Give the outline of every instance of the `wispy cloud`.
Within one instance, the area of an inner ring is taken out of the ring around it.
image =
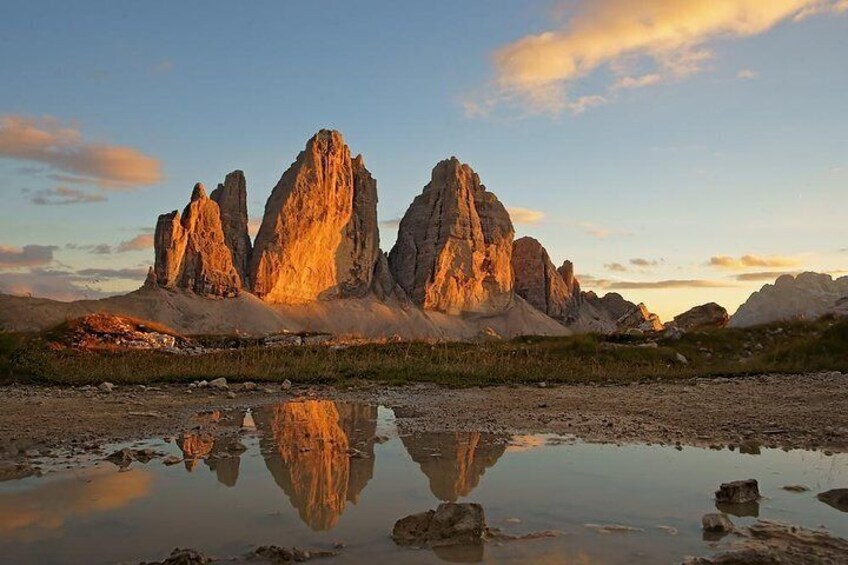
[[[615,228],[608,228],[600,226],[591,222],[577,222],[575,225],[583,230],[586,234],[600,239],[604,239],[615,236],[628,236],[633,234],[628,231]]]
[[[51,189],[45,189],[33,192],[26,191],[24,192],[30,194],[30,200],[33,204],[40,205],[64,205],[103,202],[107,200],[106,196],[102,194],[89,192],[62,186]]]
[[[65,249],[88,251],[89,253],[102,255],[109,254],[113,252],[112,246],[108,244],[79,244],[69,243],[65,245]]]
[[[798,275],[797,271],[793,272],[779,271],[767,271],[763,272],[758,272],[742,273],[734,276],[735,280],[743,282],[772,281],[785,274]]]
[[[607,290],[665,289],[680,288],[724,288],[737,286],[732,282],[703,279],[672,279],[653,281],[621,281],[582,276],[580,278],[581,284],[587,287],[596,288]]]
[[[391,218],[391,219],[380,221],[380,226],[389,229],[398,229],[400,224],[401,218]]]
[[[715,256],[711,257],[707,264],[708,266],[726,269],[732,269],[736,270],[750,268],[776,268],[797,267],[802,263],[797,259],[792,257],[776,256],[760,256],[751,254],[747,254],[737,258],[726,256]]]
[[[655,260],[650,260],[642,258],[633,258],[629,260],[630,264],[637,267],[645,268],[654,267],[659,265],[659,261]]]
[[[169,73],[173,71],[175,67],[173,60],[169,59],[163,59],[152,66],[152,71],[157,74],[162,74]]]
[[[121,253],[126,252],[144,250],[152,248],[154,245],[154,234],[144,233],[134,237],[132,239],[120,242],[117,247],[117,252]]]
[[[750,69],[742,69],[737,72],[737,78],[742,79],[752,79],[756,77],[757,73]]]
[[[134,148],[86,141],[79,129],[63,124],[55,118],[49,117],[37,118],[10,115],[0,118],[0,157],[40,163],[49,166],[65,176],[65,180],[91,183],[105,189],[128,190],[159,182],[162,178],[160,162],[156,159],[143,154]]]
[[[509,214],[511,219],[514,224],[534,224],[538,223],[544,219],[545,214],[540,211],[518,207],[506,207],[507,211]]]
[[[568,22],[560,28],[524,37],[497,50],[493,56],[495,78],[482,93],[472,97],[465,103],[466,115],[486,115],[500,104],[519,105],[531,112],[556,114],[566,111],[583,111],[586,106],[572,107],[578,99],[573,96],[582,80],[602,69],[610,70],[611,82],[604,88],[607,92],[656,84],[668,80],[678,80],[701,70],[714,56],[710,45],[718,41],[758,35],[785,21],[799,21],[817,13],[846,11],[846,0],[647,0],[579,0],[568,4],[570,8]],[[587,96],[607,101],[605,92],[598,92]],[[639,74],[628,72],[634,67],[643,71]]]
[[[83,269],[78,271],[34,268],[25,272],[0,272],[0,292],[14,295],[43,297],[66,301],[101,298],[115,294],[114,292],[106,292],[97,286],[106,280],[124,280],[141,283],[146,275],[146,270],[141,268],[107,269]]]
[[[53,261],[54,251],[58,249],[58,246],[33,245],[25,245],[20,248],[10,246],[0,245],[0,268],[4,269],[13,268],[46,266]]]
[[[255,238],[259,231],[262,222],[262,218],[250,218],[248,222],[248,233],[251,238]]]
[[[614,272],[626,272],[628,271],[627,267],[620,263],[615,262],[609,263],[604,265],[604,267],[607,271]]]

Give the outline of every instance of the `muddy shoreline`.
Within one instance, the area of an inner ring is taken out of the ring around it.
[[[319,398],[360,401],[393,407],[401,434],[423,431],[475,431],[519,434],[532,433],[568,434],[589,442],[640,443],[710,447],[730,447],[754,454],[760,447],[817,449],[829,452],[848,452],[848,374],[834,372],[802,375],[767,375],[730,379],[723,378],[613,386],[576,385],[500,387],[453,389],[422,384],[393,387],[373,385],[347,389],[299,385],[283,391],[278,384],[260,384],[251,391],[236,383],[227,391],[191,388],[185,385],[121,386],[106,394],[95,387],[54,387],[9,385],[0,387],[0,459],[7,462],[38,458],[60,448],[70,457],[108,443],[179,434],[191,428],[191,416],[201,410],[248,407],[301,398]]]

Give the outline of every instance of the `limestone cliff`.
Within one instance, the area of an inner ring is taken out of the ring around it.
[[[351,158],[349,149],[339,132],[322,130],[309,140],[305,149],[277,183],[266,205],[261,227],[255,241],[250,268],[250,277],[254,294],[269,302],[294,304],[323,299],[364,296],[370,289],[375,265],[379,257],[379,235],[376,217],[376,182],[365,167],[361,157]]]
[[[508,214],[495,195],[487,190],[471,167],[452,158],[438,163],[432,171],[431,180],[409,207],[400,223],[397,242],[389,254],[389,266],[394,279],[414,303],[426,309],[450,313],[471,312],[491,312],[503,309],[512,297],[513,275],[510,261],[514,231]]]
[[[512,257],[511,262],[515,278],[514,289],[516,293],[539,310],[556,319],[565,319],[573,308],[574,304],[571,293],[566,281],[555,268],[547,252],[540,242],[530,237],[522,237],[513,243]],[[574,288],[573,272],[572,270],[571,287]]]
[[[240,277],[243,288],[249,288],[248,279],[249,265],[251,250],[251,241],[248,232],[248,220],[246,180],[242,171],[236,170],[226,175],[224,183],[220,185],[210,194],[210,198],[218,204],[225,243],[231,254],[233,264]]]
[[[241,281],[226,243],[218,205],[206,195],[203,185],[198,183],[194,188],[191,200],[181,215],[176,211],[159,216],[154,237],[155,259],[154,271],[157,283],[162,287],[187,289],[204,296],[235,296],[242,290]]]

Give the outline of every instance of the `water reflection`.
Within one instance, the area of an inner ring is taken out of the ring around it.
[[[439,499],[445,501],[455,501],[461,497],[466,497],[477,487],[484,472],[495,464],[505,451],[509,436],[476,432],[456,432],[454,433],[424,433],[402,437],[402,441],[410,456],[420,467],[429,480],[430,490]]]
[[[0,496],[0,539],[16,539],[29,542],[42,538],[49,534],[60,530],[68,520],[98,513],[105,513],[123,508],[135,501],[150,495],[154,474],[140,469],[133,469],[127,472],[117,473],[113,469],[101,468],[85,470],[73,476],[45,483],[39,488],[27,491],[7,493]]]
[[[336,525],[348,502],[356,503],[360,494],[374,474],[374,445],[376,428],[377,408],[373,406],[322,400],[310,400],[283,404],[257,411],[253,418],[261,435],[260,448],[266,464],[275,481],[286,494],[304,522],[315,531],[329,530]]]

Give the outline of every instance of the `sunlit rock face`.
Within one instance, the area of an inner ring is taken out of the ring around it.
[[[226,175],[224,183],[220,184],[210,195],[210,198],[218,204],[225,243],[231,254],[233,264],[240,277],[243,288],[249,288],[248,276],[251,251],[251,241],[248,232],[247,189],[244,173],[239,169]]]
[[[199,462],[209,456],[213,449],[215,444],[214,438],[212,434],[204,432],[200,433],[187,432],[177,440],[177,444],[183,454],[185,468],[191,472],[196,468]]]
[[[320,400],[300,402],[290,402],[258,411],[255,415],[257,427],[262,434],[260,445],[266,464],[275,481],[287,495],[303,521],[313,530],[320,531],[331,529],[338,522],[347,502],[356,502],[359,495],[373,475],[374,461],[374,437],[376,430],[377,407]]]
[[[190,202],[181,215],[176,211],[159,216],[154,236],[155,262],[154,270],[157,283],[162,287],[187,289],[199,294],[209,296],[236,296],[241,290],[241,279],[232,261],[232,256],[226,243],[218,205],[206,195],[203,185],[198,183],[194,188]]]
[[[430,182],[409,207],[400,223],[397,242],[389,254],[389,264],[394,279],[414,303],[426,309],[453,313],[498,311],[508,304],[512,296],[513,276],[510,262],[514,232],[508,213],[495,195],[485,189],[476,173],[467,165],[454,158],[439,162],[433,169]]]
[[[350,151],[339,131],[322,130],[307,142],[306,148],[278,182],[266,204],[263,220],[255,241],[251,262],[250,276],[255,294],[271,303],[302,303],[320,299],[363,296],[370,290],[375,265],[380,254],[376,206],[377,202],[376,182],[365,167],[361,157],[351,158]]]
[[[470,494],[478,485],[484,472],[495,464],[505,451],[509,436],[476,432],[456,432],[454,433],[425,433],[406,436],[402,436],[402,441],[412,459],[419,464],[423,473],[428,477],[431,491],[439,499],[445,501],[455,501]]]
[[[556,269],[551,261],[547,252],[540,242],[530,237],[522,237],[513,243],[512,257],[511,261],[515,278],[514,287],[515,292],[537,309],[554,318],[562,320],[566,318],[574,305],[571,293],[564,279]],[[572,289],[574,285],[572,269],[571,280]]]
[[[740,306],[730,319],[729,327],[745,327],[779,321],[797,319],[813,320],[828,314],[837,315],[848,315],[847,299],[848,295],[848,276],[833,279],[830,275],[810,272],[805,272],[795,277],[788,275],[781,276],[772,284],[767,284],[751,295],[745,303]]]

